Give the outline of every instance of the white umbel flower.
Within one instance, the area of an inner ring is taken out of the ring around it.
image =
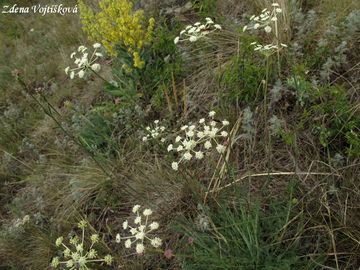
[[[123,222],[122,226],[125,231],[128,227],[128,221],[127,220]]]
[[[146,209],[143,211],[143,215],[145,216],[149,216],[153,213],[151,209]]]
[[[228,132],[224,131],[222,131],[221,134],[222,137],[227,137],[228,136]]]
[[[225,151],[225,146],[224,146],[220,144],[218,146],[217,144],[216,150],[220,153],[224,153]]]
[[[121,241],[121,237],[119,233],[116,235],[116,237],[115,242],[118,243],[122,242]]]
[[[186,152],[183,156],[185,160],[191,160],[192,156],[193,155],[189,152]]]
[[[223,126],[228,126],[229,125],[229,121],[225,120],[222,121]]]
[[[198,38],[195,36],[190,36],[189,40],[190,42],[194,42],[197,41]]]
[[[266,26],[264,29],[266,33],[270,33],[272,30],[273,29],[269,26]]]
[[[218,24],[214,24],[214,21],[210,18],[209,17],[205,18],[206,22],[205,23],[197,22],[192,25],[188,25],[185,29],[181,30],[179,35],[174,39],[174,44],[178,44],[180,41],[184,41],[187,40],[193,43],[204,37],[210,33],[212,32],[221,30],[223,28]]]
[[[210,141],[206,141],[204,144],[205,149],[207,149],[207,150],[211,148],[212,146],[211,142]]]
[[[144,252],[144,248],[145,249],[143,244],[142,243],[138,243],[136,246],[136,251],[138,254],[142,254]]]
[[[177,171],[178,169],[178,163],[176,162],[172,162],[172,164],[171,165],[173,170]]]
[[[100,64],[96,63],[92,65],[91,68],[93,71],[98,72],[99,72],[101,68]]]
[[[88,72],[92,70],[96,72],[100,71],[101,66],[98,62],[97,64],[98,59],[104,57],[101,53],[97,51],[101,46],[101,44],[96,42],[93,46],[94,50],[90,55],[87,51],[87,47],[86,47],[82,45],[78,47],[77,51],[71,53],[70,58],[70,59],[74,59],[74,63],[77,67],[66,67],[65,72],[72,80],[76,75],[80,78],[87,78],[87,76],[85,76]]]
[[[127,239],[125,242],[125,248],[129,249],[130,248],[132,243],[131,239]]]
[[[136,205],[132,208],[132,212],[135,213],[139,211],[137,210],[139,210],[141,206],[137,204],[138,205]]]
[[[85,71],[84,70],[80,70],[78,74],[79,78],[83,78],[85,74]]]
[[[134,221],[135,224],[140,224],[141,222],[141,216],[137,216]]]
[[[171,143],[167,148],[168,153],[169,152],[173,150],[173,146]]]
[[[152,222],[149,226],[151,230],[155,230],[159,228],[159,223],[157,222]]]
[[[203,159],[204,155],[203,152],[199,151],[195,153],[195,158],[198,159]]]
[[[160,238],[156,237],[155,238],[151,240],[151,245],[156,248],[160,247],[162,244],[162,240]]]

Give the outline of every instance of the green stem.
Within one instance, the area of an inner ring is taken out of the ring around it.
[[[105,82],[109,84],[112,84],[110,82],[103,77],[98,73],[90,68],[89,68],[95,75]]]
[[[266,58],[266,75],[264,87],[264,126],[265,136],[267,139],[266,146],[267,150],[268,168],[270,171],[271,167],[271,135],[268,129],[268,125],[267,121],[268,117],[268,110],[267,105],[268,107],[267,101],[268,83],[269,79],[270,59],[270,58],[268,55]]]

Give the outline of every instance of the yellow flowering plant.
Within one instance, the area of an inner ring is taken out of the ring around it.
[[[117,46],[123,47],[132,58],[132,64],[134,68],[142,69],[146,62],[141,58],[141,54],[145,47],[151,43],[155,24],[154,18],[150,18],[146,24],[146,19],[143,9],[134,10],[134,4],[132,0],[101,0],[99,3],[100,12],[96,13],[81,0],[79,0],[80,16],[84,31],[88,34],[89,38],[94,41],[100,41],[104,46],[108,53],[113,56],[117,56]],[[123,67],[127,69],[131,67]]]

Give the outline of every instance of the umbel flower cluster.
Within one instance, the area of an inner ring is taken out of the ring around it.
[[[130,0],[102,0],[98,3],[100,12],[96,13],[81,0],[79,2],[80,12],[80,16],[84,31],[89,35],[90,39],[97,41],[101,41],[108,53],[113,56],[117,56],[116,46],[122,46],[132,56],[133,62],[133,66],[137,68],[142,68],[145,63],[140,56],[141,52],[145,46],[149,45],[152,40],[152,35],[155,24],[154,18],[150,18],[148,21],[147,26],[145,26],[145,17],[143,9],[133,10],[134,1]]]
[[[88,48],[82,45],[78,47],[77,51],[71,53],[70,57],[71,59],[75,59],[73,63],[77,66],[75,68],[67,67],[65,69],[65,73],[70,76],[70,79],[73,79],[76,75],[80,78],[84,78],[87,74],[88,72],[92,70],[92,71],[96,72],[100,71],[101,67],[99,63],[95,63],[99,60],[98,59],[103,57],[102,53],[98,51],[101,47],[101,43],[97,43],[93,44],[94,51],[89,54],[89,52]]]
[[[270,53],[274,51],[278,51],[283,48],[287,47],[287,44],[279,43],[278,39],[278,15],[282,14],[282,10],[278,3],[272,3],[272,10],[268,10],[267,8],[263,9],[260,15],[252,15],[250,18],[251,24],[244,26],[243,31],[252,30],[263,30],[267,34],[275,33],[276,43],[274,44],[261,45],[257,42],[250,43],[255,47],[253,50],[268,53]]]
[[[148,208],[143,210],[141,214],[140,210],[141,206],[139,205],[135,205],[132,210],[132,211],[136,216],[133,222],[134,225],[132,227],[127,220],[122,223],[123,230],[128,230],[131,235],[126,237],[123,237],[118,234],[116,236],[116,242],[119,243],[123,240],[125,240],[124,244],[125,248],[129,249],[133,246],[135,246],[136,253],[140,254],[144,253],[145,249],[145,242],[149,242],[151,246],[157,248],[162,245],[162,241],[159,237],[155,237],[151,236],[155,230],[159,229],[159,223],[154,221],[150,223],[149,218],[152,214],[152,210]]]
[[[161,125],[159,120],[155,120],[154,122],[154,126],[147,126],[146,129],[147,134],[144,137],[143,135],[142,141],[145,142],[151,139],[160,139],[161,142],[165,142],[165,138],[163,137],[165,129],[165,127]]]
[[[200,39],[204,37],[210,33],[219,30],[223,29],[222,28],[219,24],[215,24],[211,18],[207,17],[205,23],[203,24],[199,23],[201,22],[196,22],[196,23],[192,25],[188,25],[185,29],[180,32],[179,36],[177,36],[174,40],[175,45],[179,42],[188,40],[191,42],[195,42]]]
[[[255,46],[254,51],[267,52],[271,52],[280,50],[282,48],[287,48],[287,45],[282,43],[280,45],[272,44],[262,45],[256,42],[252,42],[251,45]]]
[[[112,255],[107,255],[103,258],[99,256],[97,251],[94,247],[95,244],[99,242],[99,235],[95,234],[91,235],[90,239],[91,245],[87,248],[85,248],[85,229],[87,226],[87,221],[80,221],[78,224],[78,228],[82,229],[81,239],[76,235],[69,239],[69,244],[64,243],[64,237],[58,237],[55,243],[57,247],[62,247],[63,249],[62,253],[63,259],[59,257],[55,257],[52,259],[51,266],[55,268],[60,267],[63,269],[84,270],[91,269],[89,264],[96,263],[104,263],[110,266],[113,260]]]
[[[180,163],[184,161],[189,161],[194,158],[199,160],[203,159],[205,154],[210,152],[214,147],[219,154],[225,153],[226,145],[229,135],[225,129],[229,124],[228,120],[224,120],[220,123],[214,120],[215,112],[211,111],[209,114],[209,119],[202,118],[195,124],[190,123],[181,127],[181,132],[184,136],[176,136],[174,144],[169,144],[167,148],[168,152],[174,152],[181,157],[176,162],[172,162],[172,169],[177,170]]]

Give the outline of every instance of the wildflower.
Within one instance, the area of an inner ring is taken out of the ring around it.
[[[186,160],[190,160],[192,157],[191,153],[190,152],[186,152],[184,155],[184,159]]]
[[[141,216],[137,216],[134,221],[135,224],[140,224],[141,222]]]
[[[151,245],[156,248],[161,246],[162,244],[162,240],[160,238],[156,237],[155,238],[151,240]]]
[[[58,257],[54,257],[52,260],[51,265],[52,267],[56,268],[60,263],[60,262]]]
[[[166,129],[165,127],[160,125],[160,121],[158,120],[154,120],[154,126],[147,126],[146,129],[145,129],[148,134],[142,137],[142,141],[145,142],[151,139],[159,139],[161,143],[162,142],[165,142],[165,138],[162,137],[164,132]]]
[[[223,126],[225,126],[229,125],[229,121],[225,120],[222,121]]]
[[[141,207],[140,205],[136,205],[132,208],[136,210],[132,212],[136,214],[134,221],[135,227],[130,226],[127,221],[127,228],[130,230],[131,236],[123,237],[128,239],[124,242],[125,248],[129,249],[133,243],[136,243],[135,249],[138,254],[142,254],[145,250],[145,241],[150,241],[151,246],[157,247],[161,246],[162,242],[160,238],[157,237],[153,238],[148,237],[153,233],[151,232],[159,228],[159,223],[154,221],[149,224],[149,216],[153,214],[152,210],[149,208],[143,210],[142,215],[146,218],[144,218],[146,222],[142,223],[142,217],[139,211]],[[119,237],[120,239],[120,234]]]
[[[146,209],[143,211],[143,215],[146,216],[148,216],[152,214],[152,210],[150,209]]]
[[[189,137],[193,137],[194,136],[194,132],[191,130],[190,130],[185,134]]]
[[[82,230],[80,240],[76,235],[71,238],[69,242],[72,247],[65,243],[64,244],[64,239],[62,236],[56,239],[55,244],[59,247],[63,245],[64,249],[62,253],[65,260],[61,261],[59,257],[55,257],[52,259],[51,266],[56,268],[57,266],[62,265],[72,269],[88,269],[87,263],[100,262],[104,262],[109,265],[110,265],[112,261],[112,256],[108,255],[103,259],[99,258],[96,250],[94,246],[99,240],[98,234],[93,234],[90,238],[91,242],[91,246],[87,249],[85,247],[85,243],[88,241],[85,241],[85,229],[87,226],[87,222],[83,220],[78,223],[77,227]],[[73,267],[76,266],[76,268]]]
[[[197,37],[195,36],[190,36],[189,41],[191,42],[195,42],[197,39]]]
[[[130,248],[132,243],[131,239],[127,239],[125,242],[125,248]]]
[[[93,234],[93,236],[92,234],[90,238],[92,243],[97,243],[99,240],[99,235],[97,234]]]
[[[91,64],[91,69],[96,72],[99,72],[101,68],[100,64],[96,63],[92,65]]]
[[[84,220],[80,221],[78,224],[78,228],[83,229],[87,226],[87,222]]]
[[[188,243],[191,244],[193,244],[194,240],[194,238],[193,237],[189,237],[188,239]]]
[[[70,268],[73,267],[74,263],[73,264],[73,260],[70,260],[66,262],[66,267]]]
[[[188,161],[192,160],[194,156],[196,160],[200,160],[204,158],[204,153],[211,150],[213,146],[219,146],[215,149],[221,154],[224,150],[221,141],[229,137],[228,133],[224,128],[229,125],[229,121],[224,120],[220,123],[214,120],[216,113],[215,111],[210,111],[208,114],[209,118],[208,122],[205,118],[202,118],[196,122],[197,124],[188,123],[188,125],[184,125],[179,129],[186,135],[183,137],[179,135],[175,138],[175,142],[168,146],[168,152],[174,151],[180,154],[180,159],[177,161],[172,163],[172,167],[174,170],[178,170],[178,167],[181,162]]]
[[[188,25],[185,29],[181,30],[179,36],[175,37],[174,42],[175,45],[181,41],[189,40],[191,42],[195,42],[200,39],[204,37],[210,33],[219,30],[223,29],[222,28],[219,24],[214,24],[213,20],[211,18],[207,17],[206,19],[206,23],[202,24],[201,22],[197,22],[192,25]]]
[[[149,226],[151,230],[155,230],[159,228],[159,223],[157,222],[152,222]]]
[[[172,150],[173,150],[173,145],[171,143],[167,148],[167,150],[168,152]]]
[[[136,239],[143,240],[145,236],[145,235],[143,231],[139,231],[141,232],[138,232],[135,236]]]
[[[178,169],[178,163],[176,162],[172,162],[172,166],[171,164],[173,170],[177,171]]]
[[[57,238],[55,243],[58,248],[62,243],[63,241],[63,239],[62,235],[61,237]]]
[[[280,8],[278,3],[272,3],[272,10],[263,9],[259,16],[252,15],[250,18],[250,24],[245,26],[243,29],[244,32],[250,29],[256,30],[258,29],[262,29],[268,34],[272,33],[274,28],[275,29],[274,33],[275,37],[275,44],[262,45],[256,42],[250,44],[254,46],[254,51],[258,51],[268,56],[274,52],[278,52],[280,50],[285,47],[279,45],[278,28],[278,15],[283,12],[281,8]]]
[[[111,265],[113,260],[113,259],[111,255],[107,255],[104,257],[104,261],[107,265]]]
[[[64,69],[65,73],[70,76],[70,79],[73,79],[76,75],[80,78],[85,78],[86,74],[90,71],[99,72],[101,68],[100,64],[95,62],[99,60],[98,59],[103,57],[102,54],[97,51],[101,46],[101,44],[97,43],[96,42],[93,46],[94,50],[89,59],[89,55],[86,51],[88,50],[87,49],[84,45],[79,46],[77,52],[72,52],[70,56],[71,59],[75,58],[74,62],[76,66],[77,67],[71,68],[69,66]],[[76,57],[77,53],[80,53],[79,57]]]
[[[135,213],[139,210],[141,206],[139,205],[135,205],[132,210],[133,213]]]
[[[83,244],[79,244],[75,247],[77,251],[82,252],[83,250]]]
[[[225,146],[219,144],[218,146],[217,144],[216,150],[220,153],[224,153],[225,149]]]
[[[127,229],[128,225],[128,221],[124,221],[122,225],[122,226],[124,230]]]
[[[209,149],[213,146],[212,145],[210,141],[206,141],[204,144],[205,149]]]
[[[211,18],[207,17],[205,19],[207,24],[214,24],[213,20]]]
[[[146,20],[144,10],[133,10],[134,5],[133,1],[123,0],[101,0],[99,3],[100,11],[96,13],[81,0],[79,4],[80,10],[80,16],[84,31],[86,32],[91,40],[101,41],[109,54],[113,56],[117,56],[116,46],[122,46],[132,58],[134,67],[140,69],[144,67],[145,63],[141,58],[140,53],[146,46],[150,45],[153,38],[153,35],[155,24],[154,18],[149,18],[146,25],[145,20]]]
[[[65,258],[70,257],[71,250],[69,248],[65,248],[65,249],[63,253]]]
[[[195,154],[195,158],[200,159],[202,159],[204,156],[203,152],[199,151],[198,150]]]
[[[167,259],[171,259],[174,255],[171,249],[167,249],[164,251],[164,255]]]
[[[121,237],[119,233],[117,234],[116,235],[115,242],[118,243],[122,242],[121,241]]]
[[[92,259],[96,257],[97,255],[97,251],[94,249],[90,249],[88,255],[89,258]]]
[[[144,245],[142,243],[138,243],[136,246],[136,251],[138,254],[142,254],[144,251]]]
[[[273,29],[269,26],[266,26],[264,29],[266,33],[270,33],[272,30]]]
[[[229,134],[225,131],[222,131],[221,134],[222,137],[227,137],[228,135]]]

